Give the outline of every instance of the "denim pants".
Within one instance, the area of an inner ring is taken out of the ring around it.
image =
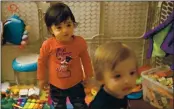
[[[84,87],[81,82],[76,85],[68,89],[60,89],[56,87],[51,84],[50,85],[50,92],[53,105],[55,109],[67,109],[66,104],[66,98],[69,97],[69,99],[74,108],[75,109],[88,109],[88,107],[86,103],[85,102],[85,97],[86,95],[84,91]]]

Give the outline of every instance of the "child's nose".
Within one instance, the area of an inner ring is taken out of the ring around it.
[[[136,79],[132,78],[125,78],[124,83],[125,84],[136,84]]]
[[[68,30],[65,26],[63,29],[64,34],[65,32],[66,34]]]
[[[129,82],[128,78],[125,78],[124,83],[126,84],[130,83]]]
[[[125,77],[124,82],[126,84],[130,84],[134,81],[133,78],[129,77]]]

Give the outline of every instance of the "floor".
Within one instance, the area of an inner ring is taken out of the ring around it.
[[[131,109],[158,109],[152,106],[148,103],[146,102],[141,99],[139,100],[132,100],[130,101]]]

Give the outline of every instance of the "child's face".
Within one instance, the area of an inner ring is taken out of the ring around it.
[[[131,93],[131,91],[136,85],[136,80],[138,76],[136,70],[136,61],[134,57],[129,57],[129,58],[125,60],[118,63],[115,68],[114,71],[110,72],[104,72],[104,73],[103,77],[104,75],[103,81],[105,86],[104,87],[105,90],[112,95],[118,98],[121,98],[130,93]]]
[[[69,41],[73,38],[72,37],[74,30],[74,25],[71,19],[69,19],[65,21],[60,23],[59,25],[52,25],[50,29],[51,29],[52,34],[54,34],[55,38],[60,41]]]

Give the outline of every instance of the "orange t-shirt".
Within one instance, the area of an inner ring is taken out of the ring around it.
[[[74,36],[72,41],[68,42],[61,42],[56,40],[55,37],[52,37],[43,42],[42,46],[40,49],[40,54],[38,59],[37,78],[39,80],[45,80],[46,78],[46,73],[47,67],[48,65],[48,69],[49,83],[57,87],[62,89],[66,89],[71,87],[75,85],[79,82],[85,79],[93,76],[93,72],[90,58],[87,50],[87,46],[86,42],[82,37],[78,36]],[[84,72],[83,74],[82,66],[83,66]],[[85,77],[84,75],[85,73]]]

